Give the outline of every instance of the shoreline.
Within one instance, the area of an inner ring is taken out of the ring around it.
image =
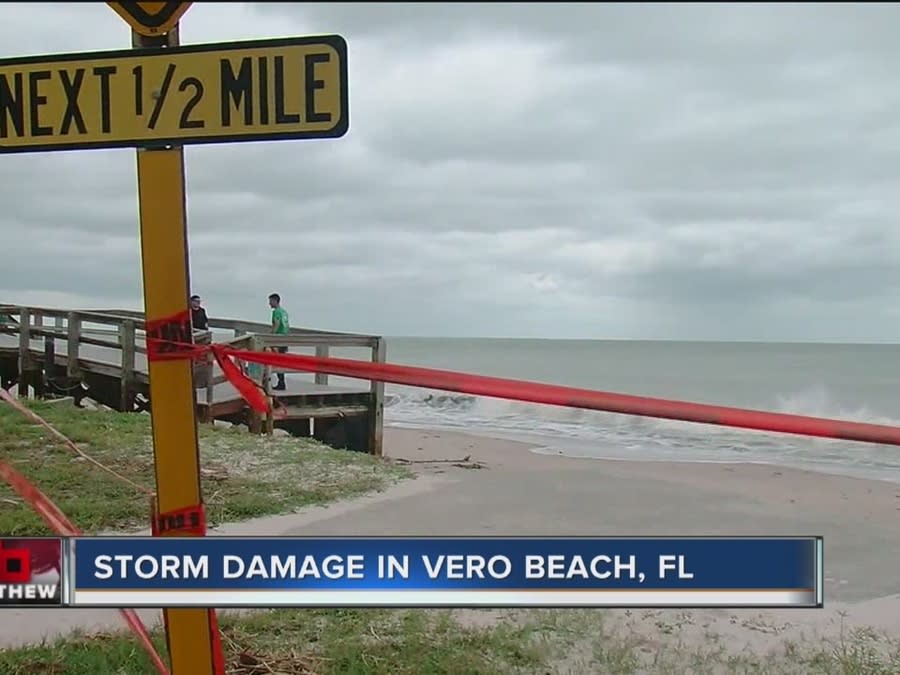
[[[858,477],[762,462],[604,458],[540,452],[541,444],[484,435],[477,431],[461,431],[438,428],[411,428],[386,425],[385,432],[392,442],[386,443],[385,457],[398,459],[398,451],[410,452],[413,441],[417,444],[416,451],[428,462],[438,459],[433,451],[420,447],[419,439],[441,438],[464,446],[473,461],[484,461],[495,468],[518,468],[550,471],[556,469],[594,471],[609,476],[649,479],[699,488],[712,493],[746,496],[758,499],[787,496],[787,504],[798,505],[798,500],[846,513],[846,502],[851,501],[857,506],[863,506],[866,514],[890,518],[900,517],[900,485],[890,480]]]
[[[446,425],[428,426],[423,424],[391,421],[385,421],[384,428],[402,431],[423,432],[431,431],[478,438],[484,441],[496,441],[520,444],[528,447],[533,454],[549,457],[607,462],[645,464],[759,466],[763,466],[822,475],[891,484],[900,487],[900,468],[890,469],[896,476],[879,476],[877,469],[856,469],[842,464],[832,464],[827,466],[801,461],[794,462],[782,457],[759,459],[742,459],[680,458],[653,456],[631,457],[585,453],[576,449],[559,449],[554,443],[565,445],[567,439],[556,441],[548,435],[493,429],[489,427],[468,429]],[[589,439],[573,439],[578,445],[590,445],[593,441]],[[895,449],[900,455],[900,448]],[[883,446],[889,450],[893,448]]]
[[[900,484],[884,479],[853,476],[822,471],[814,468],[801,468],[770,462],[687,459],[637,459],[574,455],[557,452],[541,452],[543,446],[539,443],[482,434],[482,430],[468,431],[444,428],[406,427],[385,424],[385,433],[400,441],[386,446],[385,457],[398,459],[394,450],[409,450],[412,439],[438,437],[458,441],[470,450],[478,449],[500,467],[508,467],[514,465],[531,466],[540,461],[549,469],[553,462],[559,462],[561,466],[587,468],[595,465],[615,474],[644,475],[669,481],[695,483],[699,481],[706,487],[717,490],[717,486],[706,484],[706,474],[698,478],[697,473],[737,474],[755,478],[770,477],[784,478],[783,482],[800,481],[814,484],[822,492],[827,488],[850,488],[850,494],[873,496],[876,491],[884,494],[891,493],[898,503],[891,502],[900,518]],[[436,459],[429,454],[428,461]],[[472,460],[477,461],[478,457],[473,455]],[[762,488],[758,484],[751,487]]]

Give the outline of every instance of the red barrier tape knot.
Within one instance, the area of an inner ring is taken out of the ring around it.
[[[153,536],[166,536],[174,534],[190,534],[196,536],[205,536],[207,527],[205,511],[203,504],[187,507],[164,513],[154,514],[151,529]]]
[[[271,411],[270,403],[265,393],[258,384],[248,377],[229,355],[229,349],[223,345],[194,345],[190,311],[186,310],[169,317],[147,321],[145,325],[147,354],[148,361],[152,362],[182,360],[199,360],[212,353],[223,373],[234,387],[254,410],[263,414]]]
[[[189,359],[193,360],[203,356],[209,351],[203,346],[193,344],[193,333],[190,310],[186,310],[173,316],[147,321],[145,326],[146,334],[147,357],[149,361],[160,361]]]

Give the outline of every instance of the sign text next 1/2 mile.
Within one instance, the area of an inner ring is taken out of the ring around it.
[[[0,60],[0,152],[77,149],[266,140],[340,137],[349,127],[346,45],[340,36],[319,36],[174,48],[145,54],[138,50]]]

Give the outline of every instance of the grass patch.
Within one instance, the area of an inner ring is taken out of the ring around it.
[[[258,437],[239,430],[200,425],[201,482],[210,524],[232,522],[260,516],[290,512],[302,506],[320,504],[377,491],[412,475],[408,470],[361,453],[330,449],[314,440],[285,437]],[[88,533],[149,527],[149,503],[146,495],[76,455],[45,430],[5,404],[0,404],[0,455],[45,492],[75,524]],[[78,444],[85,453],[138,484],[155,490],[150,415],[81,410],[68,403],[29,402],[29,407]],[[14,536],[52,534],[38,517],[6,484],[0,484],[0,532]]]
[[[277,673],[300,675],[467,675],[604,673],[608,675],[656,674],[667,675],[741,674],[756,675],[895,675],[900,667],[900,650],[897,643],[866,631],[844,635],[830,642],[821,640],[802,645],[784,642],[776,649],[760,654],[734,653],[737,648],[713,636],[708,643],[684,642],[676,630],[672,633],[660,632],[651,644],[625,630],[621,619],[599,611],[553,610],[510,612],[422,610],[270,610],[251,614],[222,616],[220,620],[231,674],[254,675]],[[148,659],[126,635],[78,636],[46,645],[0,652],[0,672],[16,675],[91,675],[95,673],[152,674]],[[158,631],[154,636],[158,645],[163,644]]]

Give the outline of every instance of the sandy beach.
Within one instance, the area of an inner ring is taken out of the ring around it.
[[[900,550],[900,538],[896,526],[900,513],[900,485],[790,469],[771,465],[640,462],[572,458],[534,453],[529,445],[446,432],[390,429],[391,455],[419,462],[423,475],[439,479],[428,496],[401,498],[374,511],[399,534],[646,535],[824,535],[825,544],[825,608],[820,610],[609,610],[621,623],[621,629],[658,636],[660,620],[680,623],[682,640],[693,636],[701,645],[710,631],[721,635],[734,651],[774,649],[781,643],[820,636],[834,639],[858,626],[900,635],[900,577],[896,564]],[[369,533],[369,514],[357,514],[355,526],[343,519],[327,519],[302,528],[304,533],[350,534],[356,526]],[[474,469],[427,461],[466,458],[485,468]]]
[[[390,428],[385,431],[386,454],[394,461],[409,462],[418,476],[377,495],[293,514],[225,526],[209,534],[332,535],[799,535],[822,534],[825,539],[825,609],[769,611],[749,610],[609,610],[619,629],[657,639],[662,622],[678,622],[681,640],[703,642],[711,631],[726,639],[728,649],[766,651],[785,641],[823,636],[833,639],[854,627],[867,627],[900,635],[900,577],[896,562],[900,557],[900,485],[761,465],[636,462],[583,459],[537,454],[526,444],[441,431]],[[0,613],[0,646],[11,646],[58,635],[73,629],[96,630],[122,626],[114,611],[38,611]],[[491,621],[496,611],[460,612],[465,621]],[[158,612],[141,612],[150,622],[157,620]]]

